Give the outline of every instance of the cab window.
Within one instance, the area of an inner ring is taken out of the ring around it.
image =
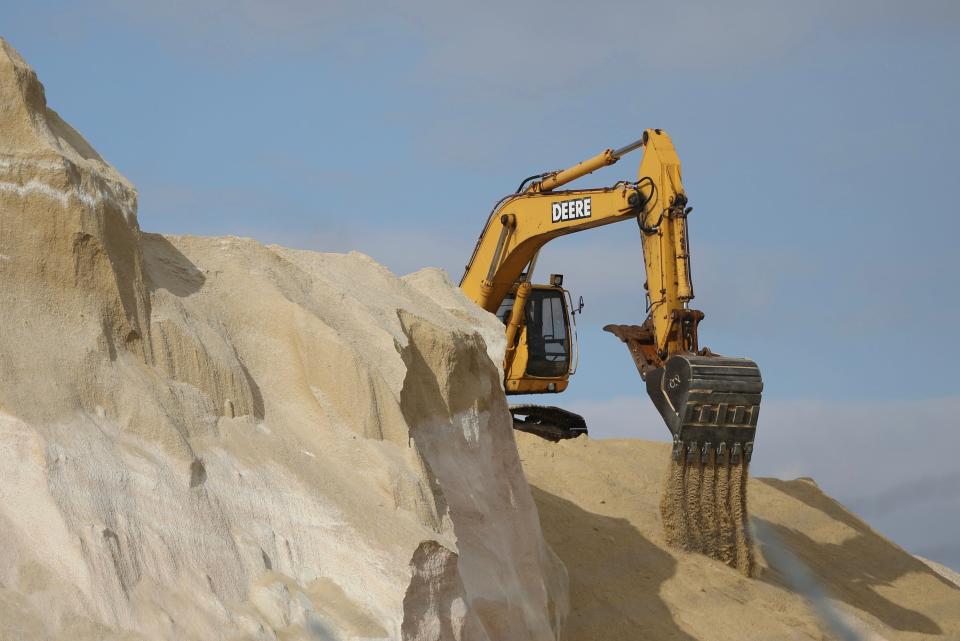
[[[528,359],[526,373],[531,376],[548,377],[560,377],[566,375],[569,370],[570,360],[570,345],[565,314],[565,309],[562,291],[533,289],[526,307],[526,318]]]
[[[501,303],[496,314],[498,318],[502,321],[504,325],[508,325],[515,298],[515,294],[511,293],[506,296]]]

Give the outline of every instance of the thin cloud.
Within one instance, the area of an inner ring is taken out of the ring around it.
[[[883,516],[907,508],[913,508],[923,503],[932,503],[955,502],[960,508],[960,471],[940,473],[933,472],[929,478],[923,478],[907,482],[882,492],[850,499],[849,503],[857,512],[866,517]]]

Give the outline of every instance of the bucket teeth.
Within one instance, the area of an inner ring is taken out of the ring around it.
[[[684,460],[688,463],[695,463],[699,457],[700,462],[706,465],[710,460],[710,453],[714,452],[716,464],[722,465],[727,463],[738,464],[742,461],[750,462],[754,447],[753,440],[745,443],[721,441],[720,443],[674,440],[672,450],[672,459],[677,462]]]
[[[673,444],[672,455],[673,460],[678,462],[681,460],[684,448],[683,441],[675,440]]]
[[[731,452],[731,464],[735,465],[739,464],[743,451],[742,444],[738,442],[733,445]]]

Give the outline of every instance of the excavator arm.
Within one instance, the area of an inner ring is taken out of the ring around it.
[[[651,129],[644,132],[643,139],[618,150],[609,149],[569,169],[539,176],[527,187],[501,200],[488,219],[460,284],[465,293],[488,311],[495,312],[503,300],[518,284],[523,288],[522,274],[531,275],[530,267],[544,244],[557,237],[626,220],[636,220],[641,231],[650,313],[645,330],[650,347],[643,350],[644,362],[656,367],[670,354],[681,351],[696,351],[696,325],[703,314],[686,312],[687,302],[693,297],[688,246],[686,217],[690,210],[680,177],[680,163],[672,143],[665,132]],[[621,182],[609,188],[561,191],[557,188],[601,167],[613,164],[629,152],[641,147],[645,148],[637,182]]]

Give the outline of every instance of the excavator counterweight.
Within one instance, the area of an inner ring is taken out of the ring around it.
[[[558,407],[528,404],[511,404],[510,409],[514,423],[514,429],[534,434],[547,440],[554,441],[578,437],[587,433],[586,420],[580,415]]]

